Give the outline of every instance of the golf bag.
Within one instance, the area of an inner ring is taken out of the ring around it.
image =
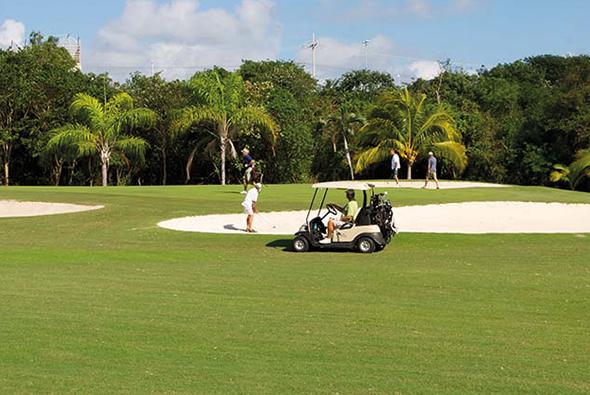
[[[374,194],[371,198],[371,208],[370,212],[371,218],[371,223],[378,225],[386,241],[389,242],[396,232],[393,215],[393,209],[392,205],[386,197],[386,193],[382,193],[378,194]]]

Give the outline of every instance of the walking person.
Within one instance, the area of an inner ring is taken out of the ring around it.
[[[429,156],[428,161],[427,172],[425,180],[425,185],[421,188],[424,189],[427,187],[429,179],[432,178],[434,181],[436,185],[436,189],[440,189],[437,177],[437,160],[432,151],[431,150],[428,154]]]
[[[392,179],[396,180],[396,184],[399,188],[400,185],[398,175],[399,170],[401,166],[400,158],[395,149],[391,149],[390,154],[392,155],[391,160],[391,167]]]
[[[254,182],[254,187],[249,190],[246,194],[242,203],[242,206],[244,209],[245,214],[247,214],[246,225],[246,231],[249,233],[254,233],[253,224],[254,214],[259,212],[257,206],[257,202],[260,192],[262,188],[262,184],[258,182]]]

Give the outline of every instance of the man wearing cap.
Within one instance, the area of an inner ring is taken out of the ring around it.
[[[244,208],[244,212],[247,214],[246,229],[247,232],[252,233],[254,232],[253,227],[254,214],[258,213],[257,202],[260,192],[262,188],[262,184],[258,182],[254,182],[254,188],[252,188],[247,192],[243,202],[242,203],[242,207]]]
[[[340,227],[347,223],[353,222],[355,220],[358,209],[358,203],[355,199],[355,194],[354,190],[350,189],[346,191],[346,198],[348,199],[348,203],[343,207],[333,204],[329,205],[336,209],[343,214],[338,219],[330,218],[328,222],[328,227],[327,237],[320,241],[321,244],[331,244],[335,229]]]
[[[395,149],[391,149],[390,153],[392,157],[391,158],[391,167],[392,177],[395,181],[397,186],[399,187],[400,183],[399,182],[398,174],[399,170],[401,167],[400,159]]]
[[[243,179],[243,185],[244,189],[242,194],[247,194],[247,187],[249,183],[251,183],[254,178],[255,174],[255,162],[250,155],[250,151],[246,147],[241,151],[245,168]]]
[[[428,184],[429,178],[433,178],[433,181],[434,179],[436,185],[436,189],[440,189],[437,177],[437,160],[432,151],[431,151],[427,154],[429,155],[428,162],[427,173],[424,186],[422,188],[426,188]]]

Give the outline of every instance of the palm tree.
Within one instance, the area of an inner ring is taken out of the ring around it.
[[[426,94],[421,94],[414,96],[405,88],[400,91],[396,90],[386,91],[379,96],[375,108],[370,112],[367,123],[361,130],[359,142],[365,148],[358,157],[356,168],[357,173],[363,170],[372,164],[387,159],[390,151],[394,147],[407,163],[408,179],[411,179],[412,167],[417,158],[430,150],[453,163],[459,171],[463,171],[467,163],[466,151],[464,145],[460,143],[461,138],[460,134],[455,128],[452,116],[440,106],[430,107],[426,105]]]
[[[189,86],[202,104],[201,106],[193,106],[182,109],[173,124],[173,129],[178,133],[185,133],[193,126],[197,124],[211,127],[208,132],[212,138],[211,142],[218,146],[221,159],[220,179],[223,186],[226,182],[226,164],[227,148],[231,150],[232,156],[236,157],[236,151],[232,140],[242,133],[256,129],[265,132],[270,139],[270,143],[274,146],[278,133],[278,127],[272,118],[264,108],[246,104],[244,93],[244,84],[242,78],[235,72],[225,73],[215,69],[193,75],[189,82]],[[190,172],[190,164],[198,146],[192,152],[187,165],[187,172]]]
[[[324,136],[330,140],[332,144],[334,152],[337,152],[337,141],[341,138],[343,143],[346,159],[349,167],[351,180],[354,180],[354,172],[349,145],[349,139],[353,137],[360,127],[364,124],[365,120],[364,118],[351,111],[347,103],[344,103],[334,108],[333,112],[329,116],[324,122]]]
[[[553,170],[550,174],[550,181],[555,182],[564,182],[568,183],[571,189],[575,190],[580,182],[586,177],[590,177],[590,149],[578,151],[575,161],[568,166],[557,164],[553,166]]]
[[[78,118],[80,123],[67,125],[56,130],[54,135],[47,144],[47,150],[57,150],[59,146],[68,147],[76,147],[79,156],[98,154],[102,169],[102,185],[106,186],[108,182],[108,173],[110,161],[113,154],[126,155],[140,158],[144,158],[147,142],[141,138],[130,136],[125,133],[133,128],[144,127],[152,127],[156,120],[156,114],[151,110],[144,108],[134,108],[131,96],[126,93],[120,93],[114,96],[103,105],[95,97],[80,93],[75,96],[70,108],[74,116]]]

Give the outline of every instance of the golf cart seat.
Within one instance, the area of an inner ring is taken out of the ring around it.
[[[362,207],[357,214],[357,215],[354,222],[356,226],[364,226],[369,225],[371,224],[370,207]]]

